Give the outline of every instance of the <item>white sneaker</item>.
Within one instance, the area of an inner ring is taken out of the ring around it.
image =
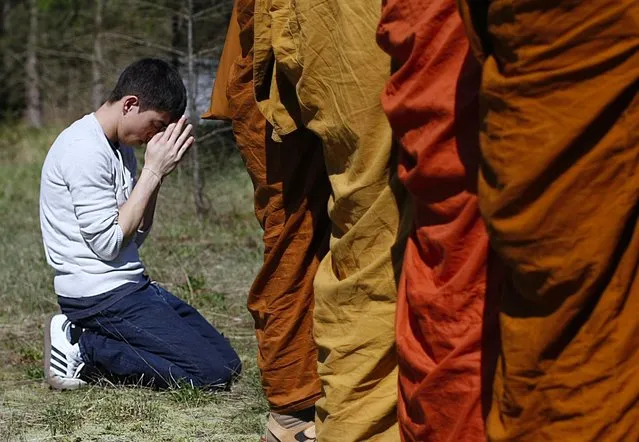
[[[53,388],[65,390],[70,389],[76,389],[88,384],[79,377],[85,364],[82,360],[78,343],[71,344],[71,331],[72,325],[65,315],[61,314],[56,314],[49,320],[45,329],[44,364],[45,379]]]

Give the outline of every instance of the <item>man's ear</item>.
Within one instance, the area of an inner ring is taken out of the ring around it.
[[[139,107],[139,101],[137,97],[133,95],[128,95],[130,96],[125,96],[123,99],[123,105],[122,107],[123,115],[125,115],[134,110],[138,111]]]

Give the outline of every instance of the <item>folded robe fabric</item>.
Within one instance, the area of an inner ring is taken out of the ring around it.
[[[493,349],[498,347],[496,304],[498,297],[498,281],[491,280],[491,295],[486,303],[489,250],[488,238],[478,207],[476,192],[479,152],[478,124],[479,120],[478,92],[481,70],[469,51],[469,45],[455,0],[389,0],[384,2],[378,33],[378,43],[392,58],[395,69],[382,94],[382,103],[400,147],[399,176],[410,193],[414,209],[414,223],[406,248],[398,297],[396,331],[399,365],[399,423],[402,439],[406,441],[485,441],[482,411],[482,336]],[[493,377],[486,380],[489,387]]]
[[[396,291],[403,251],[404,228],[400,214],[404,206],[404,193],[396,176],[391,131],[380,104],[379,96],[390,73],[390,59],[376,45],[375,32],[380,12],[380,3],[355,0],[349,2],[297,0],[294,4],[285,0],[258,0],[256,6],[255,63],[255,93],[261,110],[280,137],[306,127],[320,137],[332,190],[328,210],[332,225],[329,254],[321,261],[315,280],[314,336],[319,348],[319,372],[324,395],[316,404],[317,416],[316,420],[318,441],[399,441],[396,420],[397,374],[394,329]]]
[[[482,162],[479,185],[480,206],[496,251],[503,256],[510,269],[503,298],[500,319],[502,346],[495,379],[493,403],[487,424],[488,438],[495,441],[639,441],[639,357],[637,312],[639,308],[639,227],[637,223],[639,196],[639,96],[639,4],[634,0],[551,1],[547,0],[461,1],[461,8],[476,54],[484,60],[481,98],[484,106],[480,137]]]
[[[218,65],[212,90],[209,110],[200,116],[201,118],[215,120],[231,120],[231,115],[226,90],[229,83],[232,68],[236,59],[242,55],[242,49],[240,43],[240,31],[237,16],[237,10],[234,6],[227,30],[227,34],[221,56]]]
[[[214,88],[222,89],[228,98],[227,105],[212,103],[211,115],[218,118],[226,116],[232,120],[236,142],[255,187],[255,214],[264,230],[264,262],[249,292],[248,307],[254,319],[258,344],[258,360],[264,392],[272,411],[286,413],[297,411],[314,405],[321,392],[317,369],[317,349],[312,336],[313,294],[313,281],[318,264],[328,249],[329,222],[326,207],[330,189],[318,139],[308,131],[284,138],[280,143],[273,142],[269,134],[272,129],[258,110],[253,93],[252,68],[253,24],[253,0],[238,0],[235,6],[238,22],[231,24]],[[214,90],[213,100],[219,95]]]

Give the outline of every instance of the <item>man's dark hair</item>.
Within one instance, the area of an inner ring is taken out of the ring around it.
[[[131,64],[122,72],[115,87],[108,98],[108,103],[113,103],[128,95],[138,96],[140,111],[151,110],[169,113],[173,122],[183,115],[186,107],[186,90],[178,72],[166,62],[160,59],[144,58]]]

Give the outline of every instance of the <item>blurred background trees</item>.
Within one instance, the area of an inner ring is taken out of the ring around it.
[[[105,99],[123,68],[132,61],[144,57],[158,57],[169,61],[182,73],[190,101],[187,112],[192,122],[199,123],[198,115],[207,109],[214,75],[224,42],[226,30],[232,7],[232,0],[0,0],[0,124],[23,124],[36,128],[46,125],[65,125],[98,107]],[[207,162],[219,164],[232,147],[230,129],[226,123],[206,122],[198,125],[197,136],[203,140],[191,151],[189,163],[179,171],[182,178],[189,177],[193,182],[193,195],[198,213],[204,213],[208,208],[200,190],[207,173],[201,173]]]

